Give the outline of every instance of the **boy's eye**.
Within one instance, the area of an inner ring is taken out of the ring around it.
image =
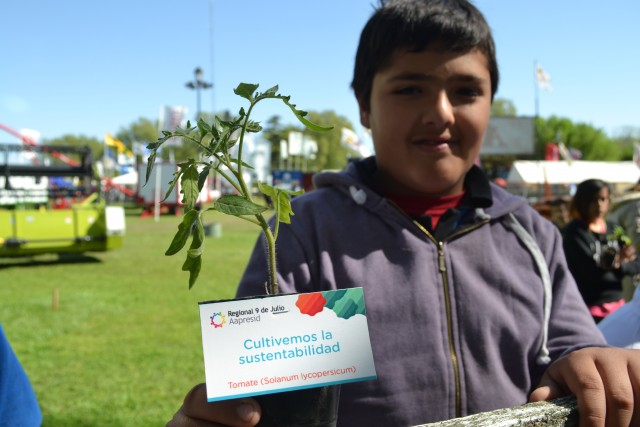
[[[395,94],[402,95],[407,95],[418,94],[422,92],[420,88],[417,86],[406,86],[408,87],[403,87],[396,89],[393,91]]]
[[[468,87],[470,88],[460,88],[455,92],[460,96],[471,98],[475,98],[481,96],[482,94],[481,90],[474,88]]]

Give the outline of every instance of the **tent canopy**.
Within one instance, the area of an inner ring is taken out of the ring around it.
[[[114,184],[123,185],[128,185],[133,186],[137,185],[138,181],[138,175],[136,171],[131,171],[131,172],[115,177],[111,180]]]
[[[632,161],[611,162],[599,161],[564,161],[514,161],[507,178],[507,183],[512,185],[543,184],[577,184],[588,179],[597,178],[611,184],[636,184],[640,178],[640,168]]]

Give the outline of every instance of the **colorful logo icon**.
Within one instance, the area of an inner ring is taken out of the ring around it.
[[[226,322],[226,317],[221,313],[223,312],[217,312],[210,316],[211,324],[215,328],[219,328],[223,326]]]
[[[349,288],[333,291],[328,291],[303,294],[299,295],[296,304],[301,314],[305,314],[310,316],[314,316],[318,313],[322,312],[325,307],[335,312],[339,318],[348,319],[356,314],[366,315],[364,296],[360,288]]]

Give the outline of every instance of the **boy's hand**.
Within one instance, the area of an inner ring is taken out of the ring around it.
[[[207,402],[205,384],[199,384],[192,389],[186,396],[182,406],[174,416],[172,420],[167,423],[165,427],[251,427],[256,425],[260,419],[261,411],[259,404],[253,399],[247,398],[228,400],[216,402]]]
[[[640,426],[640,351],[617,348],[584,348],[559,359],[550,365],[537,387],[530,395],[530,402],[554,399],[567,394],[573,394],[577,397],[580,427],[629,426]]]

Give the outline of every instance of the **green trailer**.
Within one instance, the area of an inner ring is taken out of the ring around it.
[[[123,206],[108,206],[94,189],[100,185],[94,177],[92,154],[88,147],[23,146],[12,144],[0,144],[0,257],[21,257],[45,254],[78,254],[88,252],[102,252],[122,247],[125,231],[125,218]],[[65,177],[71,185],[67,186],[53,185],[53,177]],[[19,162],[25,152],[31,155],[29,162]]]
[[[102,252],[118,248],[122,246],[125,233],[125,223],[124,208],[117,206],[108,206],[98,203],[96,204],[81,204],[75,205],[68,209],[4,209],[0,210],[0,257],[21,257],[52,253],[62,254],[92,252]]]

